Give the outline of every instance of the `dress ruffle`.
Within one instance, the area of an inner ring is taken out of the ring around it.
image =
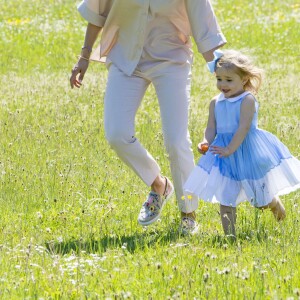
[[[281,195],[289,193],[300,188],[300,161],[293,157],[286,146],[275,136],[269,132],[259,129],[252,129],[238,149],[233,154],[226,158],[222,158],[209,152],[201,158],[184,186],[186,191],[197,196],[206,201],[213,202],[218,202],[224,205],[231,206],[235,206],[241,202],[248,200],[253,206],[260,207],[269,204],[276,195]],[[218,134],[213,144],[224,147],[228,145],[233,137],[232,133],[228,134]]]

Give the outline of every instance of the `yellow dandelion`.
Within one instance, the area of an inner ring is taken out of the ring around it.
[[[29,23],[30,23],[31,20],[28,18],[24,19],[15,18],[11,19],[6,20],[6,23],[10,25],[15,26],[23,25]]]

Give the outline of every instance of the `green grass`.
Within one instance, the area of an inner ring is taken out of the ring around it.
[[[281,224],[275,223],[270,212],[260,213],[244,203],[238,207],[237,243],[232,243],[223,237],[217,206],[200,202],[197,216],[201,229],[199,235],[183,238],[178,233],[179,215],[174,198],[166,207],[161,222],[145,229],[137,225],[136,217],[149,189],[127,168],[123,165],[105,141],[103,126],[103,96],[107,74],[104,65],[91,64],[81,90],[69,89],[69,75],[83,41],[85,24],[76,11],[76,4],[72,1],[13,1],[3,0],[0,12],[0,77],[1,81],[0,122],[0,299],[254,299],[298,299],[300,294],[300,213],[299,190],[282,198],[287,210],[287,219]],[[231,1],[214,1],[215,10],[228,41],[227,48],[246,50],[255,57],[259,66],[266,70],[266,78],[258,97],[260,104],[260,127],[273,132],[286,144],[294,155],[299,158],[300,147],[299,62],[299,28],[300,6],[294,1]],[[194,152],[197,160],[196,144],[201,138],[207,117],[209,100],[217,93],[213,76],[208,73],[201,55],[196,54],[194,67],[190,122],[190,128]],[[160,121],[154,89],[149,88],[137,117],[137,136],[159,162],[164,174],[170,175],[169,166],[163,145]]]

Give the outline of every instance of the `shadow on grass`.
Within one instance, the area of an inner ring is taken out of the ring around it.
[[[52,254],[57,254],[61,255],[68,254],[74,252],[78,254],[82,251],[84,251],[87,253],[102,253],[110,249],[123,249],[133,253],[138,250],[142,250],[146,248],[150,248],[157,244],[161,245],[165,245],[175,241],[179,239],[180,237],[178,230],[169,229],[171,230],[161,232],[155,231],[151,231],[143,233],[138,233],[131,235],[106,235],[99,239],[96,239],[92,236],[86,239],[71,239],[67,241],[58,242],[54,241],[46,242],[46,247],[48,251]]]

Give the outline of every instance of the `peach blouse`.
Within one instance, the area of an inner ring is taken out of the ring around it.
[[[103,28],[100,44],[100,53],[97,59],[102,60],[106,57],[125,73],[131,75],[141,60],[144,64],[147,60],[156,61],[168,61],[180,63],[192,60],[192,54],[190,36],[194,38],[199,52],[203,53],[226,43],[226,40],[219,27],[211,4],[209,0],[83,0],[78,6],[79,13],[90,23]]]

